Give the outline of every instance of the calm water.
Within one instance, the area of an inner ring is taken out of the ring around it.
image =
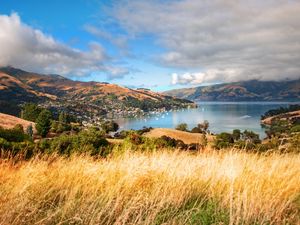
[[[199,102],[199,107],[196,109],[187,109],[163,113],[139,118],[121,119],[117,120],[120,126],[120,129],[141,129],[143,126],[152,127],[175,128],[179,123],[187,123],[190,129],[194,127],[205,120],[208,120],[210,124],[210,128],[211,132],[216,133],[227,131],[231,132],[234,129],[246,130],[251,130],[257,133],[259,133],[261,138],[265,137],[264,130],[260,124],[260,116],[269,110],[282,106],[286,107],[290,104],[294,104],[296,103],[274,102],[209,102]]]

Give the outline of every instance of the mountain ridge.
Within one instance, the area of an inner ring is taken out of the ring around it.
[[[145,89],[136,90],[105,82],[101,82],[89,81],[91,82],[76,81],[57,75],[47,75],[26,71],[12,67],[0,67],[0,104],[1,112],[16,115],[20,110],[20,105],[29,102],[33,102],[41,104],[48,108],[63,111],[69,111],[73,114],[89,117],[88,114],[99,115],[103,116],[109,114],[122,116],[122,112],[131,114],[138,113],[142,113],[146,111],[151,111],[175,108],[187,107],[194,104],[190,101],[168,96]]]
[[[211,85],[207,86],[201,86],[190,88],[175,89],[163,92],[163,93],[174,97],[186,99],[193,101],[300,101],[300,79],[296,80],[280,81],[263,81],[255,80],[236,82],[220,84]]]

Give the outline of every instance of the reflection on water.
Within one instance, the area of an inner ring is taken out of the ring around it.
[[[152,127],[175,128],[179,123],[187,123],[190,129],[207,119],[210,124],[210,128],[211,132],[216,133],[227,131],[231,132],[234,129],[246,130],[251,130],[257,133],[259,133],[261,138],[265,137],[264,130],[260,124],[260,116],[270,109],[277,108],[281,106],[285,107],[290,104],[294,104],[296,103],[276,102],[199,102],[199,107],[196,109],[187,109],[167,112],[163,113],[139,118],[121,119],[117,120],[122,130],[135,129],[141,129],[143,126]]]

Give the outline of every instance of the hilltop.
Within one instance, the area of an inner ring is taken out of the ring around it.
[[[188,107],[194,104],[190,101],[180,99],[151,91],[147,89],[132,89],[104,82],[88,82],[76,81],[57,75],[48,75],[30,72],[11,67],[2,67],[0,70],[0,107],[2,112],[14,115],[18,115],[20,111],[20,105],[27,102],[35,102],[53,110],[66,111],[81,118],[93,118],[101,116],[133,116],[139,113],[144,113],[150,111],[165,110]]]
[[[35,131],[35,123],[30,121],[19,118],[11,115],[0,113],[0,127],[7,129],[11,129],[15,127],[15,126],[19,124],[23,126],[24,130],[25,131],[28,126],[32,125]]]
[[[192,88],[176,89],[164,92],[164,94],[180,98],[187,99],[194,101],[300,101],[300,79],[296,80],[280,81],[261,81],[255,80],[222,84],[213,85],[207,86],[201,86]]]

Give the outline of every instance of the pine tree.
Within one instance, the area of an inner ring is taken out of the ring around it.
[[[21,118],[34,122],[35,122],[38,116],[42,110],[39,106],[33,103],[26,103],[23,107],[23,108],[21,112]]]
[[[52,115],[50,111],[45,109],[39,114],[39,115],[37,119],[36,120],[36,127],[38,134],[42,136],[42,137],[46,137],[51,127],[51,123]]]

